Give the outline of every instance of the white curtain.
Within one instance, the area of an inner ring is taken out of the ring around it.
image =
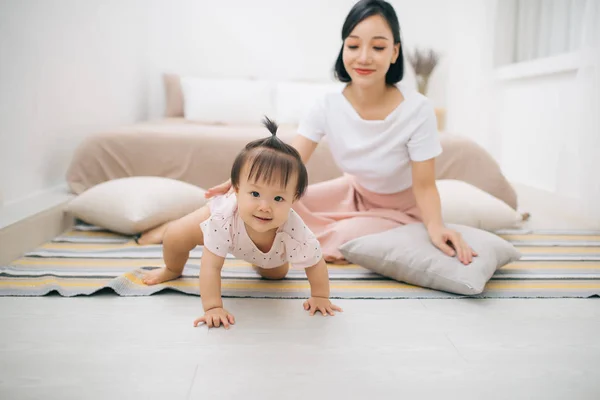
[[[545,167],[553,168],[556,175],[556,187],[561,189],[561,194],[578,200],[585,210],[580,210],[600,227],[600,19],[600,0],[498,0],[496,4],[495,45],[495,67],[502,66],[524,61],[566,53],[570,53],[576,61],[577,70],[563,73],[560,78],[565,82],[568,76],[575,76],[571,84],[565,84],[563,93],[569,98],[562,99],[563,108],[560,113],[551,117],[560,131],[561,146],[557,163]]]
[[[600,21],[600,0],[586,0],[576,53],[579,62],[568,101],[564,102],[565,106],[560,115],[555,116],[556,123],[560,127],[562,139],[559,162],[553,166],[559,186],[565,190],[568,196],[579,199],[582,209],[578,210],[581,215],[585,215],[589,221],[594,221],[595,226],[600,230],[600,160]]]
[[[583,21],[581,30],[579,51],[581,59],[581,63],[577,73],[574,104],[578,104],[575,110],[573,132],[583,141],[581,158],[583,162],[581,168],[582,174],[586,179],[581,180],[580,194],[587,204],[590,212],[600,228],[600,104],[600,0],[586,0]]]
[[[586,5],[590,0],[516,0],[511,7],[514,13],[512,28],[515,33],[513,45],[512,62],[520,62],[576,51],[580,44],[582,21]]]

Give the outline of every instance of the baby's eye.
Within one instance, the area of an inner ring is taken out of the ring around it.
[[[273,199],[277,202],[280,202],[284,201],[284,198],[280,196],[277,196]]]
[[[253,191],[249,194],[252,194],[250,195],[256,198],[260,197],[260,195],[257,191]]]

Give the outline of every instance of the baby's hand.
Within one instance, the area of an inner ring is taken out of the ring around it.
[[[323,316],[329,315],[333,316],[335,315],[334,311],[342,312],[343,310],[339,307],[331,303],[328,298],[318,297],[310,297],[303,305],[305,310],[309,311],[311,316],[315,314],[316,311],[320,311]]]
[[[218,307],[206,311],[204,316],[197,318],[194,322],[194,327],[196,327],[202,322],[206,323],[209,328],[214,327],[219,327],[222,322],[224,329],[229,329],[230,325],[235,324],[235,319],[233,315],[223,308]]]

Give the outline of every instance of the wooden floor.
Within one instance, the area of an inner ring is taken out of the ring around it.
[[[185,399],[189,398],[284,399],[448,398],[467,399],[598,399],[600,394],[600,302],[596,300],[453,300],[339,301],[345,312],[334,317],[306,316],[299,300],[226,300],[226,306],[237,317],[237,324],[229,330],[192,327],[192,320],[201,313],[200,299],[190,296],[171,294],[140,298],[121,298],[108,294],[89,298],[0,298],[0,399]]]
[[[443,300],[353,300],[337,301],[346,311],[334,317],[307,316],[298,300],[225,299],[226,307],[236,316],[237,324],[230,330],[191,327],[193,319],[201,314],[201,303],[197,297],[171,293],[139,298],[121,298],[108,292],[90,297],[64,298],[55,295],[38,298],[0,298],[0,399],[312,399],[600,399],[600,299],[545,299]],[[533,211],[531,223],[534,227],[594,229],[581,220],[529,193],[522,201],[524,208]]]

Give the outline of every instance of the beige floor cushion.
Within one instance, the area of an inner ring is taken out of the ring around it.
[[[442,216],[445,223],[451,223],[469,226],[489,231],[494,231],[505,229],[518,228],[522,222],[522,215],[501,200],[478,188],[465,182],[456,180],[440,180],[436,182],[440,196],[442,208]]]
[[[130,177],[108,181],[97,185],[89,189],[68,203],[65,211],[86,222],[112,231],[124,234],[134,234],[148,230],[165,222],[177,219],[203,206],[206,202],[203,189],[190,184],[172,179],[159,177]]]
[[[458,225],[448,224],[449,227],[461,233],[466,241],[478,254],[470,265],[464,265],[455,257],[449,257],[432,244],[423,224],[411,224],[384,232],[370,235],[355,239],[341,246],[340,250],[347,260],[387,277],[414,285],[458,294],[473,295],[481,293],[489,280],[497,269],[520,258],[520,254],[513,245],[493,234],[479,229]]]

